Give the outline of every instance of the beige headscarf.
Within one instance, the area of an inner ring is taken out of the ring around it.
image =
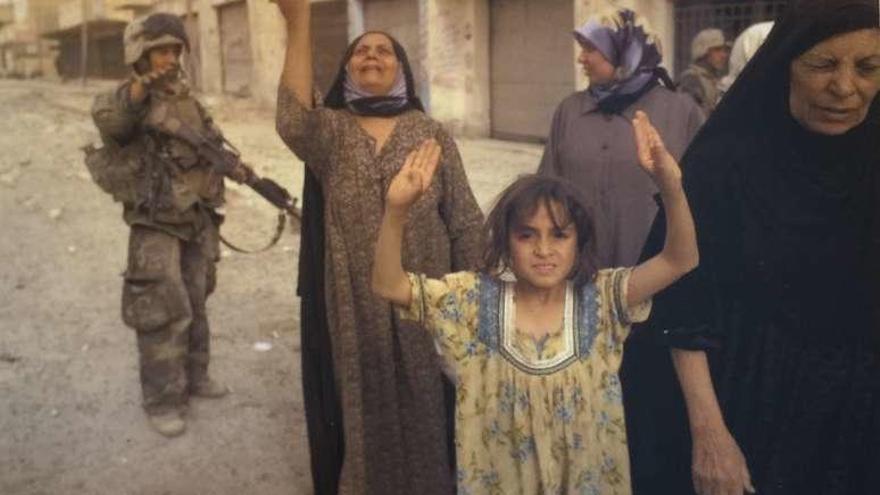
[[[762,22],[750,26],[739,35],[734,43],[730,56],[729,63],[729,72],[721,81],[721,90],[726,92],[736,79],[748,62],[754,55],[766,39],[774,24],[773,22]]]

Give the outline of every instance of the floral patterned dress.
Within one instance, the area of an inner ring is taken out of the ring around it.
[[[576,291],[569,283],[566,292],[562,330],[539,339],[516,332],[514,285],[483,274],[460,272],[436,279],[410,274],[413,297],[410,307],[401,309],[401,317],[421,322],[432,331],[457,382],[456,438],[459,494],[577,494],[604,495],[631,493],[626,431],[618,371],[622,358],[623,344],[632,323],[646,320],[650,311],[650,301],[633,308],[625,307],[630,268],[601,270],[593,282]]]

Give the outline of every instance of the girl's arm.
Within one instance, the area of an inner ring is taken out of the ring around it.
[[[681,171],[676,161],[666,149],[658,133],[644,113],[639,110],[634,118],[633,123],[640,164],[652,178],[658,187],[666,215],[666,239],[662,251],[655,256],[636,266],[629,278],[627,290],[627,306],[633,307],[649,299],[655,294],[670,285],[683,275],[697,267],[699,259],[694,223],[682,185]]]
[[[409,154],[402,168],[391,182],[386,196],[385,209],[377,241],[372,276],[372,286],[375,293],[398,306],[410,306],[412,298],[412,289],[408,278],[402,266],[402,249],[403,231],[410,208],[430,186],[440,158],[440,147],[435,140],[427,140],[418,149]]]

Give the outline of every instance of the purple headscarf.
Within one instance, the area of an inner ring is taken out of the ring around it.
[[[612,82],[602,85],[591,83],[589,91],[600,103],[612,97],[632,95],[640,92],[649,84],[661,79],[668,87],[672,87],[672,83],[664,69],[659,67],[662,57],[656,37],[646,31],[636,13],[628,9],[621,9],[612,15],[593,17],[573,33],[578,42],[590,41],[615,68],[615,76]]]

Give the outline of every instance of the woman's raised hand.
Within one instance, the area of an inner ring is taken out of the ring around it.
[[[632,122],[637,148],[637,153],[640,165],[654,180],[661,189],[666,185],[675,185],[681,182],[681,171],[676,160],[667,150],[658,132],[651,123],[647,115],[641,111],[637,111]]]
[[[438,166],[441,153],[441,147],[434,138],[425,141],[408,155],[403,166],[390,184],[386,197],[386,204],[388,208],[407,209],[420,198],[423,193],[430,187],[432,179]]]
[[[295,21],[300,16],[303,9],[310,9],[310,4],[309,0],[274,0],[282,14],[288,23]]]

